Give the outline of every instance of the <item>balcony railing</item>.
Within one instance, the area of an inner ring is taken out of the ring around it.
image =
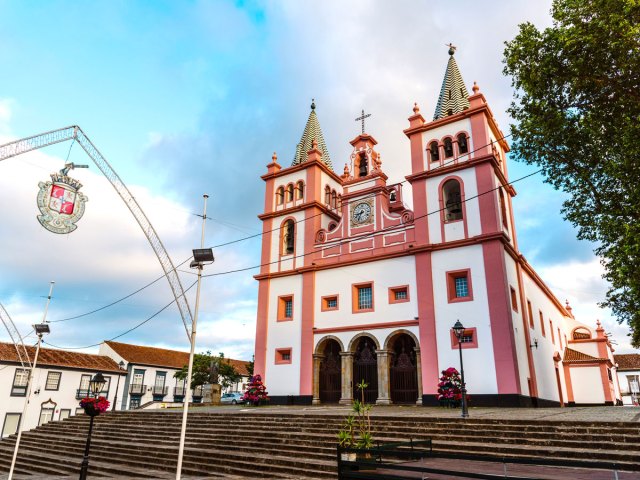
[[[185,387],[174,387],[174,396],[180,397],[184,397],[186,391]]]
[[[200,384],[200,386],[197,386],[193,391],[193,397],[196,398],[201,398],[203,395],[203,388]]]
[[[27,386],[19,386],[13,385],[11,391],[11,396],[26,396],[26,394]]]
[[[157,386],[153,385],[152,392],[154,396],[163,396],[167,395],[168,391],[168,387],[161,386]]]
[[[130,387],[130,394],[137,395],[141,395],[145,394],[147,390],[147,386],[146,385],[138,384],[131,384]]]
[[[82,399],[93,395],[91,394],[89,389],[77,389],[76,394],[76,399]]]

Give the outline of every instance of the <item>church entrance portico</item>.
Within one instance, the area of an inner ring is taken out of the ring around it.
[[[389,365],[390,377],[389,381],[390,399],[393,404],[414,404],[422,401],[418,383],[419,349],[414,338],[407,333],[400,332],[391,336],[387,343],[388,347]]]
[[[357,387],[363,381],[367,386],[364,390],[364,401],[367,403],[376,403],[379,394],[378,389],[378,362],[376,344],[375,340],[367,335],[363,335],[353,341],[352,340],[353,361],[353,375],[352,398],[357,399],[361,399],[362,395]]]

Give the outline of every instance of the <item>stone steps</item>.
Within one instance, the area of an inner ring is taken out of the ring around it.
[[[236,475],[242,478],[299,478],[322,479],[335,478],[336,434],[344,419],[343,415],[296,414],[284,415],[244,412],[230,409],[230,414],[190,412],[183,465],[183,475],[218,477]],[[413,418],[376,415],[372,417],[374,438],[382,442],[403,440],[433,438],[435,451],[486,454],[510,457],[530,457],[619,462],[631,469],[640,470],[637,460],[640,456],[640,434],[635,424],[592,422],[549,422],[510,420],[442,418]],[[131,478],[163,478],[175,471],[181,418],[181,412],[113,412],[96,418],[92,439],[91,473],[104,477],[125,475]],[[88,430],[88,417],[78,416],[59,422],[53,422],[23,434],[18,465],[19,473],[31,472],[35,476],[73,475],[78,473]],[[0,440],[0,471],[8,471],[15,438]]]

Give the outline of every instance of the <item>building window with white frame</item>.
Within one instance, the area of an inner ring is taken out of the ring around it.
[[[48,372],[45,386],[45,390],[53,390],[55,391],[59,390],[60,383],[61,377],[61,372],[55,372],[52,371]]]
[[[13,383],[11,391],[11,396],[26,396],[29,375],[29,371],[27,369],[17,368],[15,372],[14,377]]]

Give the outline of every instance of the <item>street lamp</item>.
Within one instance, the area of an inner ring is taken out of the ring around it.
[[[96,409],[90,414],[88,410],[84,410],[90,415],[90,422],[88,434],[79,478],[80,480],[84,480],[87,478],[87,474],[89,463],[89,455],[94,418],[99,413]],[[106,380],[101,373],[97,373],[89,382],[89,391],[96,399],[106,383]]]
[[[117,410],[116,409],[119,385],[121,375],[119,374],[113,403],[112,410],[113,411]],[[118,365],[121,371],[122,370],[123,370],[125,365],[124,361],[121,360]]]
[[[461,382],[462,408],[461,417],[466,418],[469,416],[467,406],[466,391],[466,387],[464,378],[464,374],[462,352],[462,347],[461,349],[463,335],[464,337],[465,328],[458,319],[453,327],[454,333],[458,341],[458,345],[460,360]]]

